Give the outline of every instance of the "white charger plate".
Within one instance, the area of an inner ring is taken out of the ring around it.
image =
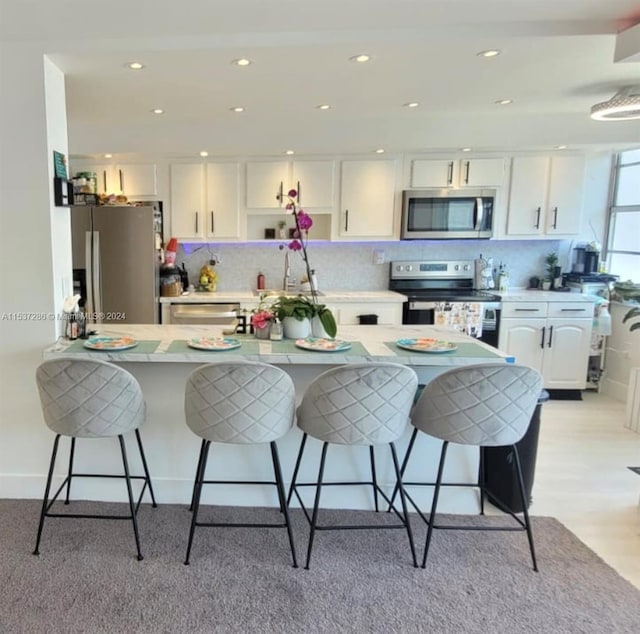
[[[428,338],[420,338],[418,339],[400,339],[396,341],[396,345],[400,348],[418,352],[435,353],[444,353],[453,351],[457,349],[457,345],[452,342]]]
[[[299,339],[294,342],[296,346],[302,349],[323,352],[337,352],[347,350],[351,348],[351,343],[341,340],[333,340],[324,338],[308,337],[304,339]]]
[[[223,351],[238,348],[241,346],[241,342],[234,338],[228,338],[203,337],[199,338],[195,338],[188,341],[188,346],[195,349],[210,351]]]
[[[108,337],[91,337],[83,343],[84,347],[92,350],[115,351],[130,349],[138,345],[137,341],[130,337]]]

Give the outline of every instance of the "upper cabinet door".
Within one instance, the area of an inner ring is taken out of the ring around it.
[[[507,228],[507,234],[536,236],[543,233],[546,208],[546,197],[549,167],[548,157],[543,156],[535,157],[517,157],[513,159],[512,166]]]
[[[170,194],[171,210],[171,234],[177,238],[203,238],[205,233],[205,220],[203,210],[203,164],[172,164],[171,169],[171,190]]]
[[[459,172],[459,185],[462,187],[498,187],[502,186],[504,181],[504,158],[474,158],[476,159],[462,160]]]
[[[443,160],[417,159],[412,161],[411,178],[411,187],[431,187],[435,188],[448,187],[452,187],[458,183],[458,177],[459,161],[455,160]]]
[[[303,209],[314,208],[333,208],[335,201],[335,166],[334,161],[294,161],[292,167],[292,177],[291,188],[298,190],[298,202]]]
[[[248,162],[246,166],[247,171],[246,194],[246,206],[250,209],[279,209],[283,206],[279,196],[286,195],[285,189],[289,180],[289,165],[288,161],[270,162]]]
[[[236,163],[208,163],[206,167],[206,197],[207,203],[205,216],[206,230],[206,235],[211,238],[219,239],[226,238],[238,238],[240,234],[240,198],[239,194],[240,172],[240,165]]]
[[[341,200],[338,233],[341,237],[374,239],[394,237],[394,212],[396,181],[396,162],[392,160],[356,160],[352,161],[343,161],[341,167]]]
[[[585,159],[581,156],[558,156],[551,159],[547,209],[546,230],[547,235],[556,234],[572,235],[580,232],[580,225],[582,212],[585,165]]]
[[[129,198],[134,198],[140,196],[148,197],[157,195],[157,185],[156,164],[124,164],[116,166],[115,175],[117,182],[120,191]]]

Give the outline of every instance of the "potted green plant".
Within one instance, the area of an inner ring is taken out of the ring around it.
[[[545,256],[546,272],[545,276],[542,282],[543,290],[548,290],[552,288],[553,281],[556,276],[558,265],[559,258],[557,252],[550,252]]]
[[[315,317],[319,321],[327,336],[331,338],[335,337],[337,330],[337,325],[331,310],[323,304],[315,303],[303,295],[291,296],[282,295],[272,304],[272,310],[278,319],[282,321],[284,330],[284,336],[288,338],[303,338],[309,335],[311,328],[311,322]]]

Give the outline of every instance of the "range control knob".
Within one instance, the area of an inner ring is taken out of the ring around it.
[[[412,271],[413,269],[412,265],[406,265],[405,270],[408,272]]]
[[[454,270],[458,271],[460,268],[461,267],[457,264],[454,265]]]
[[[470,265],[466,264],[465,266],[464,264],[464,270],[466,271],[470,269]]]

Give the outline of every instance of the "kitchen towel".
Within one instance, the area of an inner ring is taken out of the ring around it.
[[[434,319],[435,325],[450,327],[456,330],[477,338],[481,337],[482,331],[482,326],[483,312],[482,303],[478,302],[437,302],[435,306],[435,311]]]

